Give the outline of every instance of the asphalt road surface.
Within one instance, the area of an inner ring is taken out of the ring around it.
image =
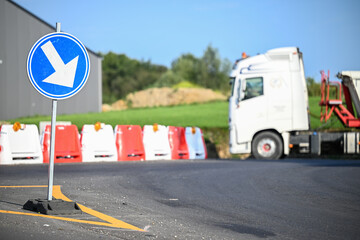
[[[34,165],[0,166],[0,185],[5,187],[0,187],[0,239],[164,239],[360,239],[360,160],[334,160],[288,159],[283,161],[231,160],[163,161],[72,164],[55,164],[54,185],[61,185],[61,191],[68,198],[91,209],[96,210],[98,214],[86,214],[45,218],[21,208],[27,200],[36,198],[47,199],[48,165]],[[146,231],[136,231],[125,227],[101,225],[108,219],[120,220]],[[109,216],[99,220],[99,216]],[[99,223],[91,225],[91,221]]]

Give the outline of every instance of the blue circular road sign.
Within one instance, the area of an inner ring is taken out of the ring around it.
[[[61,100],[71,97],[80,91],[84,86],[88,78],[90,70],[90,63],[89,56],[85,47],[77,38],[67,33],[59,32],[55,32],[44,36],[37,41],[30,50],[27,61],[27,71],[29,79],[34,88],[42,95],[51,99]]]

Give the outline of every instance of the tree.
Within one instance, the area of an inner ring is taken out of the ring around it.
[[[162,74],[162,75],[158,81],[154,84],[154,87],[170,87],[175,85],[183,81],[187,81],[184,79],[179,75],[173,72],[173,70],[168,70],[166,73]]]
[[[231,69],[231,64],[229,60],[225,59],[226,60],[221,60],[218,50],[209,45],[205,51],[203,56],[201,59],[201,79],[199,84],[209,88],[221,90],[225,91],[228,87],[228,76]]]
[[[193,55],[189,53],[188,54],[184,54],[179,57],[179,58],[172,62],[172,71],[176,74],[182,79],[196,83],[198,80],[199,64],[200,60],[198,59]]]
[[[229,91],[228,82],[228,76],[231,68],[231,64],[227,59],[221,60],[218,50],[210,45],[208,45],[201,58],[196,58],[192,53],[183,54],[173,61],[169,70],[164,66],[152,64],[150,61],[139,61],[128,57],[124,54],[118,54],[111,52],[104,55],[102,64],[103,70],[103,80],[102,84],[103,90],[103,103],[112,103],[119,99],[125,98],[127,94],[153,86],[158,87],[170,87],[184,81],[187,81],[203,87],[225,92]]]
[[[226,59],[222,61],[219,55],[218,50],[209,45],[204,52],[203,56],[200,58],[198,58],[193,55],[189,53],[181,55],[181,56],[172,62],[171,69],[158,80],[155,86],[166,86],[170,87],[182,81],[188,81],[197,85],[217,90],[221,90],[225,92],[229,90],[228,83],[228,75],[230,71],[231,67],[231,63]]]
[[[320,84],[315,82],[314,78],[310,77],[307,77],[306,79],[308,94],[310,96],[320,96],[321,94]]]
[[[128,58],[125,54],[117,54],[110,52],[102,56],[103,58],[102,66],[103,72],[103,79],[102,83],[103,91],[103,103],[111,103],[119,99],[124,98],[128,94],[135,91],[141,90],[155,83],[167,69],[165,66],[157,65],[152,64],[150,61],[140,61]]]

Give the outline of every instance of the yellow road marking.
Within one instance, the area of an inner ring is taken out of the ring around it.
[[[89,224],[104,226],[110,227],[127,229],[139,231],[146,231],[117,219],[89,208],[84,206],[85,205],[78,204],[81,210],[84,212],[107,222],[108,223],[102,222],[92,221],[76,219],[62,217],[46,215],[34,213],[20,212],[10,211],[4,210],[0,210],[0,213],[4,213],[20,215],[33,216],[48,218],[66,221],[73,222]],[[65,201],[72,201],[64,195],[61,191],[61,186],[57,185],[53,185],[53,197],[57,199],[61,199]],[[0,188],[15,188],[44,187],[49,187],[46,185],[35,185],[33,186],[0,186]]]
[[[114,224],[110,223],[101,222],[91,221],[76,219],[61,217],[47,215],[41,214],[31,213],[21,212],[2,210],[0,210],[0,213],[6,213],[18,215],[35,216],[39,217],[48,218],[66,221],[73,222],[91,224],[104,226],[111,227],[116,227],[121,228],[123,227],[114,226]]]

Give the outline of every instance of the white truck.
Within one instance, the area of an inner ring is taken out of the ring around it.
[[[308,96],[302,54],[296,46],[269,50],[264,54],[248,57],[243,54],[243,58],[236,61],[230,76],[232,87],[231,96],[229,100],[229,138],[230,153],[235,154],[251,153],[256,159],[278,159],[289,154],[291,150],[297,150],[303,153],[310,153],[321,154],[322,147],[327,143],[336,144],[338,148],[344,149],[344,153],[359,153],[359,132],[351,132],[321,133],[310,131]],[[331,100],[325,98],[322,104],[330,104]],[[327,78],[324,88],[331,85]],[[328,105],[329,113],[332,105]]]

